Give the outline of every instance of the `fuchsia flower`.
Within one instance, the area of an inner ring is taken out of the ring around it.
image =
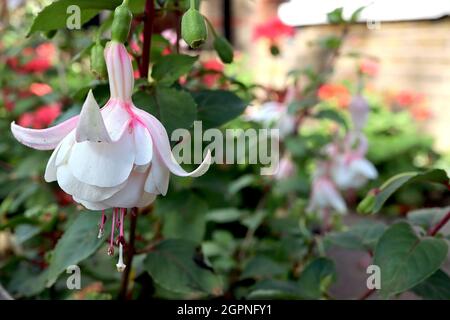
[[[341,214],[345,214],[347,212],[347,208],[346,204],[344,200],[338,191],[334,183],[326,174],[321,172],[323,170],[319,169],[314,178],[312,186],[312,190],[309,203],[307,210],[309,212],[318,212],[322,214],[322,215],[329,210],[333,210]]]
[[[350,115],[351,115],[354,128],[357,132],[361,132],[364,127],[365,127],[370,109],[370,108],[367,101],[364,97],[360,95],[355,95],[352,99],[349,106]]]
[[[355,150],[349,148],[344,153],[335,155],[332,167],[332,177],[338,187],[343,190],[359,188],[366,184],[369,179],[376,179],[378,175],[377,171],[373,164],[364,157],[367,151],[367,141],[365,137],[361,136],[359,138],[359,147]],[[351,145],[351,141],[346,144]]]
[[[159,194],[165,195],[168,188],[170,172],[180,176],[200,176],[206,172],[211,161],[211,156],[209,152],[201,165],[191,173],[186,172],[173,158],[167,133],[163,125],[153,116],[135,106],[131,99],[134,83],[133,70],[130,58],[123,44],[112,41],[105,47],[105,58],[109,77],[110,91],[110,99],[101,110],[90,90],[84,103],[80,114],[56,126],[42,130],[27,129],[12,123],[11,130],[18,141],[30,147],[40,150],[55,149],[48,162],[45,174],[46,182],[57,181],[60,187],[76,201],[91,210],[103,210],[114,207],[111,238],[110,255],[113,250],[114,225],[116,218],[121,230],[119,240],[121,247],[123,240],[123,218],[128,208],[144,207],[152,203]],[[119,261],[118,270],[125,268]],[[102,233],[104,220],[99,231]]]

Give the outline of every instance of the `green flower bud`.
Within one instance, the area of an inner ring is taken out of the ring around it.
[[[112,34],[112,40],[123,43],[127,40],[131,25],[132,15],[131,11],[126,4],[122,4],[115,9],[114,14],[114,18],[112,24],[111,30]]]
[[[186,11],[182,18],[181,28],[182,38],[187,42],[191,48],[196,48],[203,44],[207,38],[207,29],[205,21],[203,16],[196,10],[192,8]]]
[[[224,37],[218,36],[214,39],[214,41],[213,46],[223,63],[231,63],[233,60],[233,49],[230,43]]]
[[[375,195],[371,193],[369,193],[359,204],[357,207],[357,211],[360,213],[364,214],[368,214],[371,213],[374,207],[375,203]]]
[[[92,47],[90,55],[91,70],[97,78],[106,78],[107,74],[107,70],[105,61],[104,56],[104,47],[100,44],[102,43],[97,43]]]
[[[270,46],[270,53],[274,56],[278,56],[280,54],[280,50],[278,46],[274,44]]]

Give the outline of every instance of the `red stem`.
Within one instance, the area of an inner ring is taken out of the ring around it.
[[[142,55],[141,64],[139,65],[139,69],[140,77],[144,78],[148,78],[148,73],[150,60],[151,40],[153,29],[155,14],[154,0],[146,0],[144,15],[144,23],[143,38],[144,36]]]
[[[360,300],[365,300],[371,296],[375,291],[375,289],[368,289],[362,296],[357,299]]]
[[[450,212],[448,212],[435,226],[428,231],[428,235],[430,236],[434,236],[438,233],[440,229],[444,227],[450,219]]]

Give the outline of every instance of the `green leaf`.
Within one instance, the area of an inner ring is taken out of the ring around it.
[[[144,261],[144,267],[150,274],[156,283],[167,290],[188,295],[194,297],[209,295],[220,295],[222,292],[222,285],[219,277],[210,270],[201,265],[198,260],[199,255],[195,243],[187,240],[180,240],[170,239],[163,241],[156,246],[153,251],[148,254]]]
[[[48,271],[47,285],[48,287],[54,284],[60,274],[70,265],[74,265],[87,258],[98,250],[100,246],[104,243],[104,238],[98,239],[98,223],[101,216],[99,212],[85,212],[80,214],[65,232],[57,244],[53,252]]]
[[[156,212],[163,218],[163,228],[162,233],[165,238],[178,238],[187,239],[199,243],[203,240],[206,224],[205,214],[207,210],[207,204],[202,199],[195,195],[191,194],[187,195],[182,193],[179,193],[174,196],[166,197],[157,202]]]
[[[344,18],[343,17],[343,8],[341,7],[339,8],[337,8],[327,14],[327,21],[332,24],[339,24],[345,22]]]
[[[239,220],[242,216],[244,212],[235,208],[222,208],[220,209],[216,209],[211,211],[207,213],[206,217],[207,221],[209,221],[219,223],[227,223]]]
[[[434,226],[450,211],[450,207],[445,207],[443,208],[427,208],[423,209],[413,210],[409,212],[407,217],[410,222],[414,225],[422,226],[424,230],[428,230]]]
[[[275,299],[280,300],[284,299],[288,300],[297,299],[302,299],[302,292],[299,287],[298,284],[292,281],[284,281],[267,279],[257,283],[252,287],[252,291],[250,293],[247,297],[249,299],[253,299],[257,300],[264,299]]]
[[[306,267],[299,277],[298,284],[301,291],[301,296],[307,299],[317,299],[321,298],[323,293],[328,289],[329,285],[336,281],[336,270],[334,262],[327,258],[321,257],[314,260],[309,264]]]
[[[363,6],[359,8],[353,12],[351,16],[349,21],[353,23],[358,21],[356,20],[358,20],[361,13],[366,7],[367,6]]]
[[[223,90],[203,90],[192,94],[198,106],[198,112],[197,119],[202,121],[203,128],[209,128],[218,127],[237,117],[244,111],[246,104],[242,99],[232,92]]]
[[[448,249],[445,241],[443,240],[430,237],[420,238],[416,235],[411,225],[405,222],[399,222],[389,227],[380,239],[375,249],[374,264],[380,267],[381,273],[381,294],[386,297],[403,292],[417,285],[438,270],[446,258]]]
[[[332,109],[324,109],[315,114],[315,117],[319,119],[324,119],[331,120],[341,125],[346,129],[348,129],[347,121],[346,120],[342,113]]]
[[[325,239],[327,241],[334,245],[349,249],[366,251],[369,250],[374,250],[375,247],[378,240],[384,232],[386,227],[383,223],[376,222],[372,221],[366,221],[357,224],[349,228],[349,230],[342,232],[332,232],[327,235]]]
[[[445,171],[441,169],[433,169],[423,172],[408,172],[402,173],[390,178],[380,187],[375,196],[375,201],[368,201],[364,198],[361,203],[366,201],[366,205],[357,209],[362,213],[376,213],[381,209],[390,196],[396,192],[400,188],[407,184],[421,182],[429,182],[443,184],[448,184],[449,179]],[[365,198],[373,197],[375,193],[371,192]]]
[[[283,274],[288,270],[284,266],[277,262],[269,258],[264,256],[258,255],[249,261],[246,265],[241,275],[240,279],[253,278],[259,279],[264,278],[269,278],[278,276]]]
[[[39,31],[46,32],[54,30],[66,28],[67,20],[71,15],[73,13],[67,13],[67,8],[72,5],[76,5],[81,9],[80,18],[81,25],[83,24],[92,18],[102,10],[112,10],[123,2],[120,0],[98,0],[94,1],[90,0],[59,0],[52,3],[44,8],[35,18],[28,33],[28,35]],[[142,12],[145,4],[145,0],[135,0],[130,2],[130,7],[133,12]]]
[[[173,54],[168,54],[170,55],[163,56],[156,62],[152,69],[152,73],[151,74],[153,79],[161,84],[170,85],[174,82],[179,79],[179,77],[189,72],[194,64],[197,60],[197,57],[187,56],[189,55]]]
[[[425,299],[434,300],[450,300],[450,277],[446,273],[441,270],[438,270],[432,275],[424,281],[412,289],[413,292],[418,295]]]
[[[189,129],[196,118],[196,104],[189,92],[161,86],[156,86],[149,95],[149,93],[140,91],[133,96],[133,99],[136,104],[141,107],[148,107],[148,111],[158,118],[162,123],[166,129],[169,135],[176,129],[181,128]]]

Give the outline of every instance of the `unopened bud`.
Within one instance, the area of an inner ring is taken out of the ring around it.
[[[130,10],[127,5],[124,3],[117,7],[114,12],[114,18],[112,24],[111,30],[112,34],[112,40],[122,43],[126,42],[131,26],[132,14]]]
[[[91,70],[97,78],[106,78],[107,72],[106,65],[104,57],[104,49],[101,43],[97,43],[92,47],[90,56]]]
[[[233,49],[230,43],[224,37],[218,36],[217,36],[214,40],[213,46],[223,63],[231,63],[233,60]]]
[[[369,192],[369,193],[359,204],[357,208],[358,213],[367,214],[371,213],[374,207],[375,203],[375,195],[371,192]]]
[[[195,9],[191,8],[185,12],[182,18],[181,29],[182,34],[182,38],[187,42],[191,48],[197,48],[205,42],[207,38],[207,29],[204,17],[200,12]]]

